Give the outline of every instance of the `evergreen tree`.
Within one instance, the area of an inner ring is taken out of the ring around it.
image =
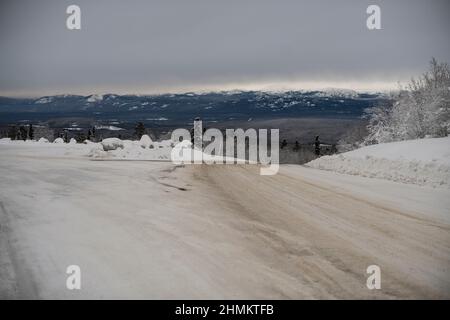
[[[138,122],[138,123],[135,128],[135,135],[139,141],[143,135],[144,135],[146,130],[144,124],[142,122]]]
[[[76,142],[79,143],[83,143],[86,139],[85,135],[83,134],[85,133],[78,133],[75,137]]]
[[[28,133],[25,127],[24,126],[20,126],[19,130],[20,134],[20,139],[26,141],[27,139]]]
[[[320,156],[320,143],[321,145],[319,138],[319,136],[316,136],[314,145],[315,147],[315,152],[316,156]]]
[[[11,140],[15,140],[17,139],[19,134],[18,131],[17,126],[13,125],[14,126],[10,126],[8,130],[8,136]]]
[[[32,125],[32,124],[29,125],[28,134],[28,138],[31,140],[35,139],[34,138],[34,129]]]

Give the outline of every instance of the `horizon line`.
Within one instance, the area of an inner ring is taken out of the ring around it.
[[[271,92],[304,91],[324,91],[332,89],[337,90],[349,90],[357,92],[390,92],[398,90],[400,81],[367,81],[367,79],[357,81],[353,79],[348,81],[283,81],[238,83],[234,82],[228,83],[209,84],[153,86],[143,85],[137,85],[129,87],[119,86],[94,86],[78,87],[75,89],[61,88],[57,89],[29,90],[0,90],[0,96],[15,98],[38,98],[47,96],[70,95],[74,95],[87,96],[96,94],[101,95],[107,94],[153,96],[171,94],[181,94],[190,93],[201,94],[219,92],[239,91],[246,92],[250,91]]]
[[[375,88],[352,88],[346,87],[328,86],[330,87],[302,88],[226,88],[218,89],[178,90],[156,91],[108,90],[101,90],[93,92],[81,91],[72,92],[68,91],[58,91],[42,93],[26,93],[0,92],[0,97],[9,98],[37,99],[37,98],[57,96],[80,96],[87,97],[95,95],[140,96],[178,95],[187,94],[195,94],[199,95],[212,93],[249,92],[283,93],[284,92],[307,92],[316,91],[323,92],[335,90],[348,91],[353,91],[359,93],[387,93],[399,90],[399,87]]]

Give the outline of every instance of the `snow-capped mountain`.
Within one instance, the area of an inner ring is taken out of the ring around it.
[[[106,114],[121,118],[148,119],[188,120],[198,116],[207,119],[214,119],[218,121],[255,118],[301,117],[309,116],[320,117],[359,117],[365,108],[370,107],[387,98],[384,94],[376,93],[361,93],[350,90],[334,89],[329,89],[321,91],[298,91],[276,92],[250,91],[232,91],[201,93],[191,92],[180,94],[140,95],[93,94],[88,96],[74,95],[47,96],[36,99],[4,98],[0,97],[0,114],[9,114],[8,121],[14,120],[13,113],[19,119],[23,118],[23,113],[27,113],[28,120],[34,114],[53,116],[88,116],[99,117]]]

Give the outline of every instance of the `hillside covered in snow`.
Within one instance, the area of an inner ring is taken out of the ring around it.
[[[412,140],[372,145],[338,155],[328,156],[324,156],[306,164],[306,166],[314,168],[367,177],[379,178],[406,183],[410,183],[414,184],[450,188],[450,137],[435,138]]]

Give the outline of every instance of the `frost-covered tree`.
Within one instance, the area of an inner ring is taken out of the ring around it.
[[[340,138],[337,144],[337,151],[342,152],[346,152],[361,147],[364,140],[368,133],[365,123],[359,124],[354,126],[343,134]]]
[[[394,96],[390,105],[381,105],[365,110],[369,120],[368,130],[369,134],[364,141],[367,144],[389,142],[393,141],[424,138],[428,136],[435,137],[447,136],[450,129],[450,69],[447,63],[439,63],[434,57],[431,61],[429,70],[417,79],[413,78],[405,88],[400,88],[400,91]]]
[[[393,106],[388,103],[384,103],[371,108],[365,110],[365,115],[364,117],[369,119],[369,123],[367,126],[368,134],[364,140],[364,144],[369,144],[393,141],[394,137],[393,127],[395,127],[392,114],[393,112]]]

